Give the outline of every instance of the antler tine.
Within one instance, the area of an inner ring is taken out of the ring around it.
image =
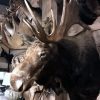
[[[65,30],[66,26],[66,22],[67,10],[67,6],[70,1],[71,3],[71,0],[68,2],[65,1],[67,0],[63,0],[63,7],[62,14],[59,26],[58,27],[58,32],[57,30],[58,38],[61,38],[63,37],[63,34]],[[60,36],[61,37],[59,37],[59,36]]]
[[[36,18],[28,3],[27,0],[24,0],[25,3],[27,8],[31,15],[35,24],[37,28],[40,33],[45,33],[44,29],[43,28],[39,22]]]
[[[66,0],[64,0],[63,3],[63,10],[60,23],[61,27],[64,23],[64,20],[66,16],[65,17],[66,13],[66,7],[67,9],[66,4]]]
[[[53,24],[53,26],[51,34],[49,35],[46,34],[43,28],[40,24],[36,18],[29,5],[27,1],[28,0],[24,0],[26,6],[31,15],[36,26],[38,30],[38,32],[34,31],[37,32],[35,34],[37,37],[38,38],[43,42],[47,42],[58,41],[59,39],[63,39],[59,36],[58,36],[57,32],[57,28],[56,21],[54,17],[54,13],[52,9],[51,8],[51,13]],[[62,16],[60,26],[61,24],[61,28],[60,28],[62,32],[62,28],[63,30],[64,32],[65,28],[63,29],[63,25],[64,27],[66,22],[65,20],[66,12],[66,0],[62,1],[64,2],[63,5],[64,3],[63,12],[62,14],[65,14],[63,15]],[[36,30],[34,27],[33,31],[35,29]]]
[[[48,41],[46,37],[46,34],[41,35],[40,33],[39,35],[39,33],[34,27],[27,19],[23,19],[23,21],[29,28],[30,26],[30,28],[33,32],[34,35],[41,41],[47,43]]]
[[[54,17],[54,13],[52,9],[51,8],[51,13],[53,24],[53,26],[52,31],[50,35],[57,33],[56,32],[56,21]]]
[[[66,16],[67,14],[66,13],[68,2],[65,1],[67,0],[63,0],[63,9],[60,23],[58,27],[57,28],[55,17],[54,19],[54,14],[52,9],[51,12],[53,24],[53,27],[52,32],[48,37],[49,40],[53,41],[57,41],[63,38],[63,34],[66,28]]]
[[[38,31],[36,31],[36,30],[30,23],[27,19],[23,19],[23,21],[33,32],[38,38],[37,33],[38,35]]]
[[[49,42],[49,40],[48,40],[45,32],[43,28],[39,22],[36,18],[28,3],[27,0],[24,0],[26,6],[33,19],[34,22],[37,28],[37,31],[36,28],[34,28],[29,22],[28,25],[29,23],[32,28],[34,33],[39,40],[43,42]]]
[[[16,29],[15,23],[13,17],[12,17],[12,23],[10,23],[9,21],[6,22],[5,27],[6,30],[10,33],[11,36],[13,36],[13,34],[15,33],[15,29]],[[11,25],[12,24],[12,25]]]

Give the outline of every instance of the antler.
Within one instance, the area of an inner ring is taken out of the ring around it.
[[[56,22],[54,16],[53,10],[51,10],[52,20],[53,21],[53,28],[52,28],[52,31],[50,35],[48,35],[45,32],[41,24],[38,21],[36,18],[32,10],[31,10],[31,8],[28,3],[27,0],[24,0],[25,3],[28,10],[29,11],[33,19],[33,20],[36,26],[36,28],[35,27],[32,27],[33,30],[35,34],[39,38],[39,40],[41,40],[42,42],[51,42],[51,41],[57,41],[60,40],[62,37],[61,37],[61,33],[63,34],[65,30],[66,20],[65,20],[65,17],[66,17],[67,3],[66,3],[66,0],[63,0],[63,11],[62,11],[62,17],[61,17],[61,21],[58,27],[57,28]],[[61,29],[63,31],[61,32],[60,30],[57,29]],[[28,24],[30,24],[29,22]],[[61,33],[59,33],[60,31]],[[36,28],[38,28],[36,29]],[[32,25],[31,25],[32,26]],[[60,34],[60,35],[59,35]]]
[[[13,16],[11,20],[13,21],[8,20],[10,19],[6,20],[5,27],[6,29],[10,34],[12,37],[14,35],[16,27],[14,21]]]
[[[24,22],[25,18],[21,19],[19,19],[17,15],[16,16],[12,16],[11,20],[8,19],[5,24],[5,28],[12,37],[15,33],[16,34],[20,33],[26,35],[30,37],[34,35],[32,30],[30,26],[26,23],[25,24],[25,20]]]
[[[22,34],[18,34],[20,28],[23,32],[24,28],[22,25],[21,27],[22,23],[19,27],[19,25],[15,20],[13,16],[12,16],[10,20],[8,17],[4,24],[3,31],[2,29],[3,36],[2,43],[3,43],[9,48],[13,49],[26,48],[24,44],[23,46],[24,41],[22,36],[20,35]],[[25,30],[27,30],[26,28]]]
[[[79,8],[78,4],[76,0],[63,0],[63,8],[62,13],[61,20],[59,25],[57,25],[55,20],[53,10],[51,9],[52,20],[53,22],[53,26],[51,34],[47,35],[44,30],[42,26],[41,24],[40,26],[40,24],[36,18],[32,10],[31,9],[30,5],[28,4],[27,0],[24,0],[25,3],[27,8],[31,15],[36,26],[36,29],[35,27],[31,27],[36,31],[34,32],[38,39],[42,41],[42,42],[46,42],[57,41],[63,38],[68,32],[68,31],[72,25],[77,24],[81,25],[82,27],[86,29],[90,29],[87,25],[82,22],[79,17]]]

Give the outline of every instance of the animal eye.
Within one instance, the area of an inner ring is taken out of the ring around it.
[[[40,52],[37,54],[41,57],[45,57],[46,55],[46,53],[44,52]]]

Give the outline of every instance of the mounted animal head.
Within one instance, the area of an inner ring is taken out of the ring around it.
[[[4,45],[11,49],[16,49],[25,48],[30,44],[26,43],[25,45],[25,41],[32,41],[33,38],[31,37],[35,37],[34,36],[30,28],[30,27],[27,26],[27,23],[26,25],[22,19],[21,21],[15,13],[14,16],[13,14],[11,18],[11,15],[6,16],[5,19],[5,20],[1,26],[2,30],[1,28],[2,38],[2,40],[1,40]],[[26,35],[27,39],[25,37]],[[29,34],[26,34],[27,33]]]
[[[2,41],[1,39],[2,43],[3,44],[7,47],[11,49],[18,49],[22,47],[23,45],[23,39],[20,34],[14,34],[13,37],[11,33],[14,31],[10,30],[10,27],[8,32],[5,28],[5,27],[4,25],[2,32]],[[9,34],[9,32],[10,32],[10,33]]]
[[[5,22],[3,30],[4,35],[2,36],[5,37],[6,42],[5,42],[8,47],[11,48],[16,49],[21,48],[25,48],[25,46],[23,46],[23,44],[26,45],[28,44],[29,46],[30,42],[34,41],[34,34],[31,28],[25,21],[25,19],[29,20],[31,22],[29,23],[33,23],[31,21],[31,17],[30,19],[31,16],[27,9],[26,10],[25,5],[23,1],[24,0],[17,0],[19,1],[11,0],[9,4],[10,4],[10,6],[8,10],[7,8],[8,12],[8,15],[6,19],[8,19]],[[37,12],[34,8],[33,11],[38,18],[38,19],[40,23],[40,14],[39,16]]]
[[[24,19],[25,23],[27,23],[28,26],[30,26],[35,35],[38,39],[32,43],[33,44],[29,47],[24,55],[24,60],[15,66],[14,70],[12,71],[11,78],[11,84],[12,88],[16,91],[24,91],[28,89],[32,86],[33,82],[35,81],[48,87],[50,86],[53,88],[57,88],[55,87],[57,83],[60,83],[60,81],[57,82],[58,74],[62,72],[61,70],[64,70],[64,69],[61,69],[61,66],[69,66],[66,60],[65,59],[67,57],[70,59],[71,56],[69,56],[70,54],[69,49],[73,49],[75,49],[71,46],[76,43],[73,42],[67,43],[67,40],[63,38],[65,36],[72,25],[77,23],[84,27],[86,29],[87,29],[87,25],[83,24],[79,18],[78,13],[79,13],[77,9],[78,9],[76,5],[78,4],[74,0],[66,1],[68,0],[63,0],[63,7],[61,19],[59,25],[57,25],[55,20],[53,10],[51,10],[52,19],[53,27],[50,34],[45,33],[44,29],[36,18],[31,9],[31,8],[26,0],[24,0],[26,6],[32,17],[32,19],[35,24],[35,26],[34,26],[26,19]],[[58,64],[58,65],[60,67],[54,66]],[[78,46],[74,45],[75,48],[78,48],[76,47]],[[67,46],[69,46],[69,48],[68,50]],[[53,83],[52,87],[51,84],[51,83]],[[66,70],[67,67],[65,67],[65,69]],[[75,52],[74,50],[71,51]],[[39,81],[41,80],[42,82]],[[74,15],[74,19],[73,17]],[[61,75],[60,77],[62,77]],[[60,87],[59,85],[58,87]],[[45,81],[42,81],[43,80]]]

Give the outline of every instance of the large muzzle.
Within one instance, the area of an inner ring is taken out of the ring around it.
[[[11,75],[10,81],[11,87],[14,91],[15,91],[19,92],[23,90],[23,85],[24,81],[22,77],[12,74]]]

